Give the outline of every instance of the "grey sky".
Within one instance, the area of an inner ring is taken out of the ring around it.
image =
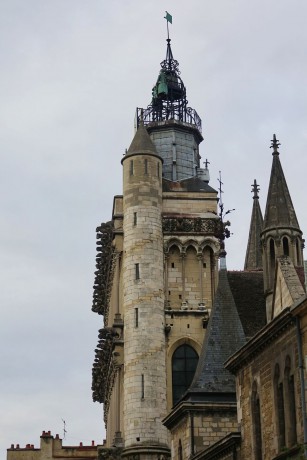
[[[0,123],[1,283],[1,321],[0,440],[1,458],[5,458],[5,450],[12,443],[38,443],[42,429],[62,434],[62,417],[67,423],[67,444],[101,442],[103,438],[102,407],[91,402],[91,368],[98,330],[103,319],[91,312],[91,303],[95,254],[95,228],[99,223],[110,219],[113,195],[121,193],[121,158],[132,139],[135,107],[147,106],[166,48],[165,9],[173,15],[173,24],[170,28],[174,56],[179,62],[190,105],[197,110],[203,121],[204,142],[201,147],[201,156],[210,160],[211,187],[217,187],[218,170],[222,170],[225,209],[236,208],[230,216],[233,235],[227,243],[229,269],[243,268],[252,203],[251,185],[255,177],[260,185],[261,205],[264,209],[272,158],[269,146],[274,132],[281,143],[280,156],[301,229],[307,233],[306,193],[307,147],[307,100],[306,81],[307,5],[305,0],[218,0],[214,1],[154,0],[0,0]]]

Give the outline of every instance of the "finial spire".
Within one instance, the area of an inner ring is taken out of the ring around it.
[[[279,155],[278,148],[281,144],[280,145],[279,140],[276,139],[276,135],[274,133],[273,135],[273,139],[271,140],[272,144],[271,144],[270,148],[273,148],[273,153],[271,154],[275,155]]]
[[[254,194],[253,197],[254,199],[258,199],[259,197],[258,193],[260,189],[259,185],[257,183],[256,179],[254,179],[254,183],[252,185],[252,193]]]
[[[261,210],[259,202],[259,193],[260,188],[255,178],[252,185],[253,201],[253,205],[249,233],[248,242],[245,259],[244,270],[262,270],[262,255],[260,241],[261,241],[260,237],[263,226],[263,219]]]

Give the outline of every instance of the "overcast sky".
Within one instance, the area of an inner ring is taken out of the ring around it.
[[[102,325],[102,318],[91,312],[93,273],[95,269],[95,229],[98,224],[111,218],[113,196],[121,193],[122,155],[132,140],[135,108],[147,106],[166,50],[165,9],[173,15],[173,24],[170,28],[174,56],[179,62],[190,105],[202,117],[204,141],[201,146],[201,157],[210,161],[211,186],[217,188],[218,171],[222,171],[225,209],[236,208],[230,216],[232,236],[227,242],[228,269],[243,269],[252,204],[251,184],[256,177],[260,185],[260,203],[264,210],[272,159],[270,141],[274,132],[281,143],[280,156],[301,229],[307,233],[306,195],[307,191],[307,63],[306,54],[307,32],[307,0],[145,0],[0,0],[0,138],[1,300],[0,459],[7,457],[5,449],[13,443],[38,445],[42,429],[63,435],[63,418],[67,424],[66,444],[102,442],[104,435],[101,406],[91,400],[91,371],[98,330]]]

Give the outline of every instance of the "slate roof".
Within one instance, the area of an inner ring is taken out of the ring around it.
[[[255,335],[266,323],[266,307],[264,294],[263,273],[262,271],[228,271],[228,279],[230,287],[245,334],[246,338],[249,339]]]
[[[174,181],[163,179],[163,192],[175,192],[180,191],[197,192],[201,191],[213,193],[217,193],[218,192],[214,189],[205,181],[196,176],[190,178],[179,181]]]
[[[219,270],[219,282],[202,349],[194,378],[188,393],[200,393],[212,395],[211,400],[214,394],[219,401],[222,393],[235,393],[235,378],[229,371],[224,368],[224,362],[234,353],[246,343],[243,329],[235,304],[234,299],[229,286],[226,269]]]

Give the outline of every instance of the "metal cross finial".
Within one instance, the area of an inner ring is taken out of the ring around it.
[[[207,158],[204,163],[203,161],[204,165],[205,163],[205,168],[208,169],[208,166],[210,163]]]
[[[256,199],[254,198],[259,198],[258,191],[259,193],[260,188],[258,184],[257,183],[256,179],[254,179],[254,183],[252,185],[252,193],[254,193],[253,198]]]
[[[279,140],[276,139],[276,135],[274,133],[273,135],[273,139],[271,140],[272,144],[271,144],[270,148],[273,148],[273,155],[277,154],[278,155],[279,155],[278,148],[281,144],[280,145]]]

